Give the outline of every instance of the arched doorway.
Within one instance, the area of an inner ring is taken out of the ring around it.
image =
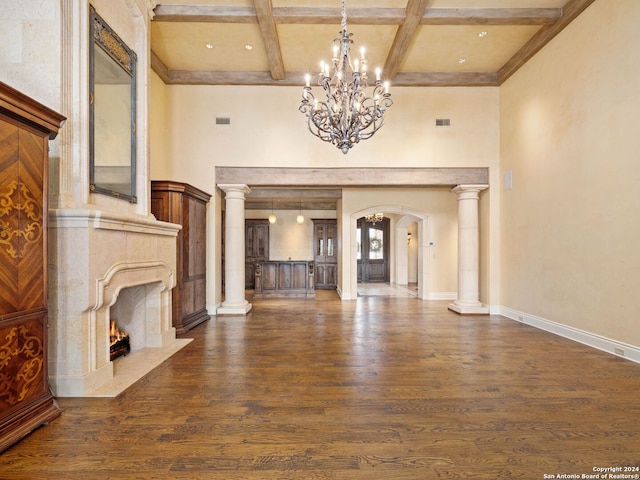
[[[345,243],[350,245],[348,261],[350,265],[348,268],[349,288],[342,291],[341,295],[343,299],[357,298],[358,288],[358,220],[372,213],[380,212],[395,217],[389,228],[389,240],[390,281],[394,283],[399,281],[406,284],[408,267],[407,263],[409,246],[407,240],[409,226],[415,224],[413,227],[416,233],[412,238],[413,246],[417,260],[416,296],[421,299],[428,299],[430,293],[428,278],[429,271],[428,238],[428,225],[429,215],[401,205],[378,205],[354,212],[350,216],[349,238],[345,238]]]

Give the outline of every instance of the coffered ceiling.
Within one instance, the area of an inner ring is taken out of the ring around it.
[[[347,30],[354,35],[354,51],[366,46],[368,62],[371,70],[377,66],[383,68],[383,76],[395,86],[494,86],[502,83],[595,0],[347,0]],[[305,73],[318,73],[320,60],[330,60],[333,39],[339,36],[341,16],[341,0],[168,0],[157,5],[151,27],[152,69],[168,84],[253,85],[303,85]]]

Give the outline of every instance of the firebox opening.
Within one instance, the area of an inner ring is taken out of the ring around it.
[[[135,352],[148,347],[147,343],[147,339],[149,332],[148,322],[157,322],[156,318],[160,315],[160,311],[158,307],[159,295],[162,285],[159,283],[151,283],[123,288],[119,291],[116,301],[110,308],[109,313],[109,320],[117,320],[117,327],[128,335],[128,340],[131,352]]]
[[[112,361],[120,356],[127,355],[131,350],[129,334],[119,328],[115,319],[111,319],[110,324],[110,360]]]

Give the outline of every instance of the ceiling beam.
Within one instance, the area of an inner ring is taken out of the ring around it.
[[[312,199],[316,200],[320,199],[325,200],[336,200],[342,198],[342,189],[331,189],[321,188],[311,189],[307,188],[303,189],[295,189],[288,187],[286,188],[252,188],[250,192],[245,195],[247,199],[251,199],[255,200],[262,199],[272,199],[304,201]]]
[[[421,87],[434,86],[497,86],[497,74],[490,72],[460,72],[456,73],[450,72],[399,72],[393,80],[393,87],[404,86],[417,86]]]
[[[272,202],[265,200],[254,201],[252,200],[245,200],[245,210],[306,210],[304,211],[313,210],[336,210],[337,205],[335,201],[322,201],[314,200],[302,204],[301,206],[299,202],[287,201],[278,202],[272,206]]]
[[[341,188],[352,187],[414,187],[437,186],[451,186],[463,184],[489,184],[488,168],[328,168],[279,168],[257,167],[215,167],[215,178],[216,184],[245,184],[252,188],[256,187],[279,186],[292,188],[301,187]]]
[[[168,68],[153,50],[150,53],[150,61],[152,70],[158,75],[165,84],[170,84],[170,73]]]
[[[277,24],[329,24],[340,25],[342,18],[341,8],[325,7],[275,7],[273,12]],[[401,8],[358,8],[347,8],[347,20],[349,25],[401,25],[405,18],[405,9]]]
[[[562,9],[558,8],[428,8],[425,12],[421,20],[420,25],[547,25],[555,23],[562,15]]]
[[[420,20],[420,25],[550,25],[562,17],[562,9],[556,8],[426,8]],[[248,6],[242,7],[232,6],[160,4],[155,8],[153,22],[198,22],[221,23],[259,23],[256,8]],[[339,25],[341,21],[341,9],[330,7],[272,7],[275,24],[332,24]],[[347,8],[348,25],[403,25],[406,15],[406,10],[401,8],[370,8]]]
[[[254,0],[258,22],[262,36],[265,49],[270,67],[271,75],[274,80],[281,80],[285,78],[285,70],[277,31],[273,15],[273,8],[271,0]]]
[[[399,27],[388,55],[384,68],[384,76],[390,79],[394,79],[406,54],[424,13],[429,0],[409,0],[406,9],[406,17],[404,23]]]
[[[559,33],[577,17],[582,12],[596,0],[569,0],[562,9],[562,15],[553,25],[544,26],[517,52],[497,71],[499,85],[503,83]]]
[[[293,86],[300,87],[304,86],[306,72],[287,72],[282,80],[274,80],[268,71],[200,71],[170,70],[166,73],[162,70],[156,71],[156,64],[152,58],[152,68],[163,80],[165,84],[178,85],[224,85],[247,86]],[[394,80],[393,87],[407,86],[414,87],[443,86],[498,86],[498,78],[496,73],[488,72],[460,72],[456,73],[444,72],[399,72]]]
[[[301,89],[305,83],[305,76],[307,72],[286,72],[282,79],[278,80],[274,79],[270,73],[265,71],[199,71],[173,70],[169,72],[169,79],[167,84],[198,85],[234,85],[255,86],[259,85],[264,86],[299,86]]]
[[[153,22],[200,22],[223,23],[257,23],[257,18],[256,9],[252,7],[221,6],[203,5],[184,5],[158,4],[154,10]]]

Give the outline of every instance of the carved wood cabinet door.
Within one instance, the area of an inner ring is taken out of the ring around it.
[[[2,176],[0,191],[0,255],[3,259],[0,263],[0,315],[7,315],[18,312],[42,310],[46,309],[44,259],[45,250],[43,231],[45,220],[43,216],[43,160],[46,146],[43,134],[37,134],[26,128],[20,128],[19,122],[0,115],[0,169]]]
[[[34,429],[60,415],[48,386],[47,358],[47,300],[48,296],[47,273],[47,197],[48,140],[54,129],[56,133],[64,118],[40,105],[4,84],[0,83],[0,453]]]
[[[34,132],[29,128],[9,118],[0,115],[0,169],[3,179],[0,185],[0,283],[0,396],[0,414],[8,414],[46,394],[46,366],[44,362],[46,346],[46,271],[44,234],[43,201],[44,157],[46,145],[43,134]]]
[[[245,219],[245,289],[255,289],[255,264],[260,262],[269,260],[269,224],[268,220],[258,219]]]
[[[314,247],[315,289],[335,289],[337,285],[337,263],[338,257],[337,240],[337,221],[334,219],[313,219],[314,229]]]

